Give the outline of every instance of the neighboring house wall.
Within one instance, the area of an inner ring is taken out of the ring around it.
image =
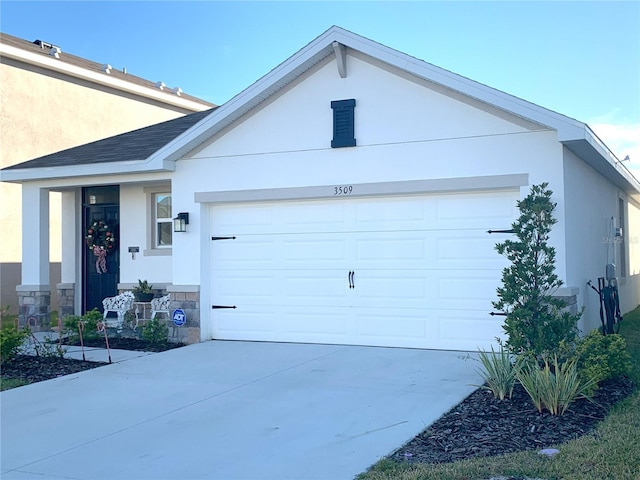
[[[0,59],[0,143],[2,150],[0,167],[5,167],[34,158],[180,116],[193,111],[193,107],[178,106],[121,91],[112,87],[97,84],[15,59],[4,56]],[[0,211],[0,230],[2,234],[0,245],[0,305],[10,305],[15,312],[17,308],[16,285],[20,284],[22,251],[21,206],[21,186],[2,182],[0,186],[0,196],[3,207]],[[61,202],[59,193],[50,193],[50,259],[52,263],[52,286],[60,281],[61,239]],[[52,294],[52,308],[56,309],[56,296]],[[203,101],[201,111],[212,106]],[[29,53],[32,45],[25,41]],[[14,44],[17,39],[9,39]]]

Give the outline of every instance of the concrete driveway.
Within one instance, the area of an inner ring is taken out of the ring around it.
[[[96,369],[3,392],[1,398],[1,477],[6,480],[47,479],[102,480],[189,479],[350,479],[403,444],[468,395],[480,380],[475,371],[478,365],[467,353],[402,349],[322,345],[211,341],[157,354],[141,356]]]

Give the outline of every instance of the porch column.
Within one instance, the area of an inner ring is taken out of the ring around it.
[[[78,246],[79,230],[77,221],[78,219],[78,212],[77,191],[62,192],[62,216],[61,225],[62,245],[61,268],[61,283],[57,284],[57,290],[59,309],[59,318],[69,315],[75,314],[76,298],[76,280],[79,249],[84,245]]]
[[[49,190],[27,183],[22,185],[22,284],[16,287],[19,304],[19,323],[21,327],[28,324],[35,331],[49,329],[50,315],[50,303],[51,291],[49,271]]]

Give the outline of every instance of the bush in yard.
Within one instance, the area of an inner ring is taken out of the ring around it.
[[[503,344],[511,354],[518,355],[527,354],[535,358],[539,365],[543,365],[546,359],[559,352],[562,346],[575,344],[578,332],[577,325],[580,316],[561,311],[565,305],[563,300],[553,297],[553,294],[563,283],[555,273],[555,249],[548,244],[552,226],[556,223],[553,214],[556,204],[551,201],[552,190],[547,189],[548,183],[532,186],[529,195],[517,203],[521,214],[512,227],[517,238],[513,240],[509,239],[496,245],[495,249],[512,263],[502,271],[502,286],[497,289],[498,300],[493,302],[493,306],[506,314],[503,328],[508,338]]]
[[[599,383],[604,380],[629,375],[631,370],[631,357],[626,348],[626,344],[625,340],[621,335],[617,334],[602,335],[598,330],[594,330],[579,341],[576,347],[575,354],[580,376],[585,380],[594,380]]]
[[[516,367],[512,361],[511,356],[501,345],[500,349],[497,353],[491,346],[491,353],[479,350],[479,361],[481,362],[483,369],[478,371],[486,384],[479,386],[492,392],[495,398],[503,400],[507,397],[511,398],[516,380]]]
[[[529,395],[537,410],[541,413],[545,408],[553,415],[563,415],[571,403],[581,398],[590,398],[597,385],[597,381],[593,379],[587,380],[582,380],[579,375],[576,360],[570,360],[560,364],[556,356],[552,364],[547,360],[543,361],[545,366],[541,367],[535,362],[525,362],[516,372],[517,378]]]
[[[151,320],[143,327],[142,334],[143,339],[148,342],[152,346],[158,346],[163,345],[167,342],[168,338],[168,329],[167,325],[156,318]]]
[[[15,325],[8,324],[0,329],[0,361],[5,362],[16,356],[24,341],[29,334],[28,330],[18,330]]]
[[[100,335],[97,330],[97,323],[103,320],[103,315],[95,307],[92,311],[86,312],[84,316],[69,315],[64,318],[63,327],[63,331],[71,340],[75,340],[79,339],[78,323],[82,322],[84,326],[82,336],[83,334],[83,339],[89,339],[96,338]]]

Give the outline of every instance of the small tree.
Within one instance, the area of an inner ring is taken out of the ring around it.
[[[496,245],[496,250],[512,263],[502,271],[502,286],[497,289],[498,300],[492,303],[494,307],[506,313],[503,328],[508,337],[504,345],[514,355],[531,354],[541,364],[552,354],[556,354],[568,345],[573,345],[577,336],[577,322],[580,316],[561,311],[565,305],[564,300],[551,296],[563,284],[555,273],[555,249],[547,244],[552,227],[556,222],[552,214],[556,206],[551,200],[552,191],[547,189],[548,184],[533,185],[529,195],[517,203],[521,215],[512,226],[517,239],[505,241]]]

